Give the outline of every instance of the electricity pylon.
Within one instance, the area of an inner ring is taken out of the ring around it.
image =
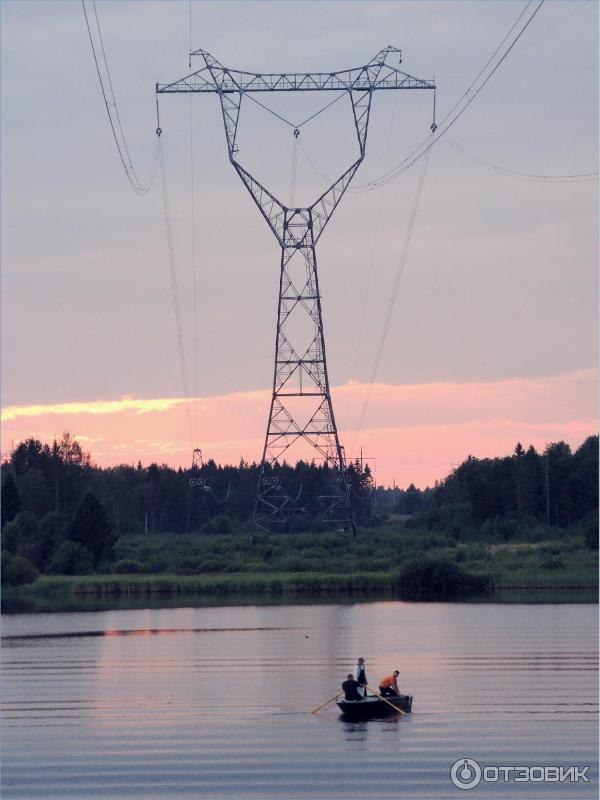
[[[199,49],[190,55],[202,57],[205,66],[175,82],[156,86],[157,93],[216,93],[220,100],[230,161],[254,200],[281,248],[280,276],[273,389],[253,518],[254,527],[267,531],[284,526],[292,515],[310,511],[333,528],[355,531],[343,448],[340,443],[333,410],[327,368],[315,245],[364,158],[372,96],[378,90],[435,89],[434,83],[411,76],[390,63],[394,57],[401,64],[401,52],[392,46],[381,50],[366,66],[334,72],[260,74],[226,68],[206,51]],[[280,201],[240,164],[236,139],[243,96],[249,92],[346,91],[350,100],[359,148],[358,157],[311,206],[290,208]],[[319,499],[320,506],[317,510],[303,508],[270,472],[269,467],[281,460],[298,440],[302,440],[327,469],[329,487]]]

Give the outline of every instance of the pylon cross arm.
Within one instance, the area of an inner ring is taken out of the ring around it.
[[[226,68],[209,53],[201,49],[195,51],[190,54],[204,59],[205,66],[172,83],[156,85],[159,93],[200,92],[234,93],[241,92],[319,91],[361,90],[434,89],[434,82],[415,77],[399,69],[392,62],[401,63],[401,51],[391,46],[383,49],[365,66],[329,72],[259,73]]]
[[[285,225],[285,212],[290,210],[241,165],[237,157],[238,147],[236,141],[241,104],[245,93],[255,92],[306,91],[347,91],[351,102],[359,148],[359,158],[306,210],[312,212],[312,220],[306,223],[306,229],[312,222],[314,243],[318,239],[358,168],[364,159],[372,92],[385,89],[435,89],[434,82],[418,78],[399,69],[402,51],[390,45],[377,53],[367,64],[360,67],[330,72],[278,73],[256,73],[227,68],[205,50],[196,50],[191,55],[203,58],[204,67],[170,84],[156,84],[157,94],[189,92],[206,92],[219,94],[230,160],[281,246],[286,243]]]

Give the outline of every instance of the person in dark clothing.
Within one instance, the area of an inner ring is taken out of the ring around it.
[[[342,684],[342,688],[344,692],[346,702],[347,701],[359,701],[363,699],[361,695],[358,692],[359,683],[354,679],[353,674],[348,674],[346,680]]]

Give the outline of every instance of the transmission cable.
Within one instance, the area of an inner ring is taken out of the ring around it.
[[[430,156],[430,148],[428,148],[422,161],[413,201],[411,208],[405,237],[392,287],[390,296],[368,384],[367,392],[362,405],[355,431],[352,450],[354,450],[358,436],[362,428],[370,400],[393,315],[401,280],[405,269],[409,247],[413,232],[421,197]]]
[[[356,374],[357,367],[361,352],[366,312],[370,295],[372,273],[375,263],[377,255],[377,247],[381,222],[381,217],[383,202],[383,188],[379,193],[377,207],[376,217],[367,272],[366,288],[364,292],[360,319],[358,337],[353,367],[352,374]],[[394,101],[391,114],[384,158],[384,170],[388,167],[392,138],[397,107],[397,102],[398,92],[394,93]]]
[[[188,61],[188,66],[191,71],[192,65],[192,0],[189,0],[188,19],[189,44]]]
[[[252,93],[248,93],[244,92],[243,95],[272,115],[278,119],[292,128],[296,127],[293,122],[292,122],[270,108],[254,97]]]
[[[317,111],[308,117],[300,123],[295,123],[289,120],[253,96],[253,93],[249,92],[243,92],[243,96],[246,97],[266,111],[293,129],[296,130],[307,124],[336,103],[340,101],[345,96],[345,92],[340,94]]]
[[[532,4],[533,0],[528,1],[509,29],[483,66],[477,74],[461,97],[454,104],[440,121],[438,127],[442,126],[444,123],[462,102],[467,99],[470,93],[476,85],[478,80],[482,77],[494,59],[500,51],[525,14],[527,10]]]
[[[529,0],[491,55],[472,81],[465,91],[454,104],[438,124],[438,129],[441,127],[459,105],[468,98],[470,93],[479,79],[485,72],[520,21],[531,4],[533,0]],[[431,137],[428,138],[422,142],[398,165],[387,173],[384,173],[383,177],[389,174],[395,169],[410,159],[414,155],[419,152],[425,143],[429,141]],[[361,191],[366,186],[371,184],[366,184],[357,186],[352,188],[353,191]],[[434,95],[434,106],[435,104],[435,93]]]
[[[452,149],[459,153],[465,158],[486,168],[496,173],[504,176],[518,179],[528,181],[550,183],[578,183],[594,181],[598,180],[599,172],[576,173],[574,174],[552,175],[537,174],[517,171],[497,165],[473,154],[468,152],[461,146],[454,142],[448,137],[443,141]]]
[[[341,93],[331,101],[324,106],[316,112],[297,125],[296,127],[300,128],[306,124],[311,121],[345,97],[345,93]]]
[[[591,1],[589,0],[584,0],[563,17],[558,20],[534,38],[521,45],[515,52],[519,52],[531,46],[561,25]]]
[[[390,325],[402,275],[404,271],[408,251],[422,190],[431,148],[457,120],[479,94],[507,57],[541,8],[545,0],[541,0],[521,27],[505,51],[484,80],[471,95],[470,92],[476,83],[531,4],[529,2],[491,57],[462,97],[444,117],[439,127],[432,126],[432,134],[402,162],[379,179],[359,188],[369,190],[385,184],[406,170],[418,160],[423,158],[407,231],[401,256],[377,349],[365,399],[361,409],[355,433],[355,440],[362,428],[378,370]],[[466,101],[456,114],[447,121],[451,114],[466,98]]]
[[[376,179],[367,183],[351,188],[351,191],[358,192],[370,191],[393,180],[411,167],[431,149],[439,140],[455,123],[477,97],[508,56],[540,10],[545,0],[540,0],[534,10],[525,21],[504,52],[480,85],[472,91],[479,79],[484,73],[532,3],[533,0],[529,0],[503,39],[468,88],[436,127],[433,137],[429,137],[420,144],[402,161],[393,168]],[[451,117],[451,114],[458,108],[458,112]]]
[[[198,286],[197,263],[197,242],[196,229],[195,176],[194,131],[193,106],[193,95],[191,92],[188,96],[189,104],[189,131],[190,143],[189,147],[190,179],[191,244],[192,279],[193,351],[193,428],[194,446],[197,446],[197,439],[199,431],[199,408],[198,393],[199,383],[198,360]],[[192,36],[192,0],[189,0],[188,9],[188,23],[189,49],[188,62],[191,70]]]
[[[301,140],[299,146],[306,158],[309,164],[314,171],[321,179],[323,181],[328,184],[331,184],[333,180],[319,165],[315,158],[308,150]]]
[[[194,433],[194,442],[198,434],[198,389],[199,385],[198,362],[198,294],[197,261],[196,215],[195,192],[195,170],[193,113],[192,94],[189,94],[190,153],[189,152],[190,163],[191,231],[192,288],[193,324],[193,381]]]
[[[441,127],[459,105],[468,98],[471,91],[492,61],[524,15],[533,0],[529,1],[500,43],[464,93],[445,115],[438,125],[439,134],[432,143],[429,138],[420,144],[398,165],[391,170],[383,173],[380,178],[365,184],[349,187],[349,192],[358,192],[371,191],[381,186],[403,173],[425,154],[424,146],[429,142],[433,146],[458,117],[442,130]],[[504,175],[525,180],[544,182],[584,182],[597,180],[599,172],[580,173],[568,175],[547,175],[519,172],[490,163],[483,159],[468,153],[457,145],[446,139],[448,145],[459,152],[464,156]],[[324,182],[331,182],[331,177],[323,171],[312,154],[300,143],[301,148],[311,167]],[[546,30],[544,34],[548,33],[556,27],[564,22],[577,11],[590,1],[585,0],[565,17]],[[474,96],[468,100],[467,106],[473,100]],[[458,116],[466,110],[466,106],[461,111]],[[533,16],[525,23],[528,25]],[[485,83],[491,76],[493,72],[487,77]],[[476,94],[483,88],[483,83]],[[539,5],[534,13],[539,10]],[[523,29],[517,38],[523,33]]]
[[[169,201],[165,159],[162,137],[159,135],[159,162],[167,244],[171,283],[173,305],[176,324],[176,331],[179,355],[182,384],[184,394],[187,420],[190,443],[194,446],[193,428],[190,410],[190,398],[188,377],[185,354],[182,325],[182,319],[179,295],[172,229],[170,205]]]
[[[292,154],[291,163],[290,190],[290,207],[295,208],[296,185],[297,179],[298,153],[298,146],[300,130],[296,127],[293,134]]]
[[[159,145],[158,138],[154,149],[151,168],[146,182],[142,183],[139,179],[133,166],[126,139],[122,126],[114,91],[95,2],[92,0],[95,20],[111,99],[110,103],[107,93],[87,12],[85,0],[81,0],[87,30],[97,74],[109,122],[119,157],[128,180],[134,192],[140,196],[146,195],[152,187],[157,171]],[[110,108],[114,108],[114,119]],[[117,127],[121,137],[120,141]]]
[[[121,121],[117,103],[116,100],[111,77],[102,34],[97,11],[96,2],[92,0],[92,5],[101,48],[102,55],[109,86],[112,102],[115,112],[115,116],[123,144],[125,153],[127,157],[127,162],[136,183],[141,187],[142,185],[138,178],[132,163]]]

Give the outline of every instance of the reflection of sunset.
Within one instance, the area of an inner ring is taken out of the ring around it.
[[[509,454],[518,440],[542,450],[547,442],[564,439],[575,448],[598,427],[595,404],[596,370],[580,370],[562,375],[539,378],[518,378],[486,383],[437,383],[410,385],[374,384],[364,429],[358,434],[352,430],[369,388],[365,384],[353,383],[332,389],[337,416],[349,458],[355,457],[361,444],[366,456],[375,457],[378,483],[431,485],[470,454],[482,457]],[[3,409],[4,442],[16,442],[30,436],[48,441],[64,430],[71,430],[99,465],[156,461],[174,466],[187,466],[190,459],[187,425],[186,401],[180,398],[127,399],[12,406]],[[251,462],[260,458],[271,391],[261,390],[199,399],[199,439],[206,456],[220,463],[238,463],[241,457]],[[304,455],[300,449],[291,451],[291,461]]]
[[[2,636],[2,642],[12,642],[16,640],[61,639],[96,637],[150,636],[165,636],[181,634],[203,634],[226,633],[234,632],[239,633],[270,631],[293,630],[297,629],[286,626],[285,628],[275,627],[244,627],[222,628],[211,627],[199,628],[179,628],[129,629],[86,630],[55,633],[37,633],[32,635]]]

